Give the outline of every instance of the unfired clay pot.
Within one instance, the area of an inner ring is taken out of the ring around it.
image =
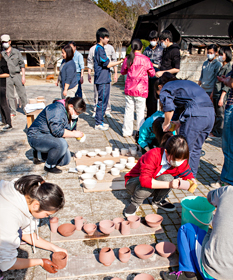
[[[134,276],[134,280],[154,280],[154,277],[149,274],[143,273],[142,274],[138,274],[135,278]]]
[[[72,235],[76,229],[75,225],[74,225],[70,223],[67,223],[60,225],[57,230],[58,230],[59,233],[63,236],[67,237]]]
[[[185,180],[181,180],[179,185],[178,189],[188,190],[190,187],[190,182]]]
[[[136,246],[134,249],[135,254],[141,259],[147,259],[149,258],[154,254],[155,250],[152,246],[146,244],[143,244]]]
[[[156,243],[155,249],[156,247],[156,251],[163,257],[166,257],[167,258],[173,254],[176,250],[176,246],[172,243],[168,242],[161,242],[157,244]]]
[[[114,260],[115,258],[115,257],[114,253],[112,249],[108,247],[103,247],[105,248],[102,248],[99,254],[99,260],[102,264],[106,266],[110,266]]]
[[[121,223],[125,220],[122,218],[114,218],[113,221],[115,225],[115,229],[118,230],[120,230],[121,226]]]
[[[146,216],[145,219],[148,225],[149,226],[153,228],[155,228],[159,226],[162,222],[163,221],[163,217],[161,215],[155,214],[150,214]]]
[[[120,248],[119,251],[119,260],[124,263],[127,263],[129,260],[131,255],[131,251],[130,248],[126,247],[122,247],[124,248]]]
[[[54,252],[52,255],[52,262],[58,266],[58,269],[62,269],[66,267],[67,263],[67,254],[64,252]]]
[[[98,227],[94,224],[85,224],[83,227],[84,231],[90,236],[92,236],[96,230],[97,228]]]
[[[77,216],[75,219],[75,226],[77,231],[81,231],[84,223],[85,221],[82,216]]]
[[[129,235],[130,233],[130,222],[128,221],[123,221],[121,224],[121,234],[124,235]]]
[[[109,220],[104,220],[99,223],[99,227],[100,231],[104,233],[105,234],[109,234],[114,231],[115,227],[115,225],[113,221]]]
[[[127,217],[127,219],[130,223],[130,227],[131,229],[135,229],[139,227],[140,225],[140,221],[141,221],[140,217],[137,216],[137,215],[134,215]]]
[[[51,232],[56,233],[57,232],[59,219],[57,217],[54,217],[50,218],[50,226]]]

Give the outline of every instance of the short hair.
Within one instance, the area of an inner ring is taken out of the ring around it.
[[[231,21],[228,28],[228,34],[230,39],[233,39],[233,21]]]
[[[164,146],[164,147],[167,151],[167,153],[171,156],[172,160],[178,160],[176,159],[182,160],[187,159],[188,162],[189,160],[189,148],[186,139],[181,135],[176,135],[169,138]]]
[[[217,53],[217,46],[214,44],[212,44],[208,46],[207,49],[208,50],[213,49],[215,53],[216,51]]]
[[[169,38],[170,42],[173,42],[173,36],[171,31],[169,30],[166,30],[162,31],[162,32],[159,37],[159,40],[162,41],[163,40],[164,42],[167,38],[168,40]]]
[[[98,44],[100,42],[100,38],[104,39],[105,37],[109,37],[109,33],[107,29],[102,27],[98,29],[96,33],[96,39]]]
[[[75,48],[77,46],[75,42],[73,41],[69,41],[68,45],[72,44]]]
[[[73,51],[72,47],[68,44],[64,46],[63,49],[66,53],[66,60],[65,58],[66,62],[67,62],[73,59],[74,52]]]
[[[227,63],[231,61],[232,59],[232,52],[230,47],[226,46],[225,47],[221,47],[219,51],[219,55],[223,55],[224,52],[226,56],[226,61]]]
[[[149,34],[148,39],[149,37],[149,40],[157,39],[158,37],[158,32],[156,30],[152,30]]]

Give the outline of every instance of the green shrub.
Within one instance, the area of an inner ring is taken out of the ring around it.
[[[142,40],[143,48],[142,53],[143,53],[146,47],[150,45],[150,42],[146,40],[142,39],[141,42]],[[128,55],[131,51],[131,44],[127,49],[126,55]]]

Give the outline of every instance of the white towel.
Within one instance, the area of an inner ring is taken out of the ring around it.
[[[43,103],[38,103],[34,104],[28,104],[25,106],[25,110],[27,114],[37,110],[43,109],[45,108],[45,104]]]

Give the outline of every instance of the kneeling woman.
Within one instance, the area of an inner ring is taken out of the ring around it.
[[[20,245],[20,231],[22,234],[21,239],[29,244],[33,245],[35,250],[35,246],[47,250],[54,252],[64,251],[67,255],[67,251],[43,239],[38,237],[38,233],[37,229],[38,219],[45,218],[63,208],[65,201],[63,192],[59,186],[44,181],[42,177],[37,175],[28,175],[20,178],[15,183],[2,180],[0,182],[0,266],[0,273],[8,270],[19,269],[23,269],[40,265],[46,270],[51,273],[56,273],[57,266],[48,259],[33,259],[17,258],[18,253],[17,249]],[[37,234],[34,233],[36,229]]]
[[[29,143],[34,151],[34,158],[33,163],[38,164],[42,159],[46,160],[44,170],[53,173],[60,173],[63,171],[56,167],[57,165],[62,166],[69,164],[71,157],[67,142],[64,138],[78,138],[83,136],[82,132],[76,130],[77,119],[80,114],[86,110],[86,105],[83,99],[79,97],[74,97],[72,98],[68,97],[65,99],[59,100],[47,106],[38,116],[29,129],[27,134]]]

